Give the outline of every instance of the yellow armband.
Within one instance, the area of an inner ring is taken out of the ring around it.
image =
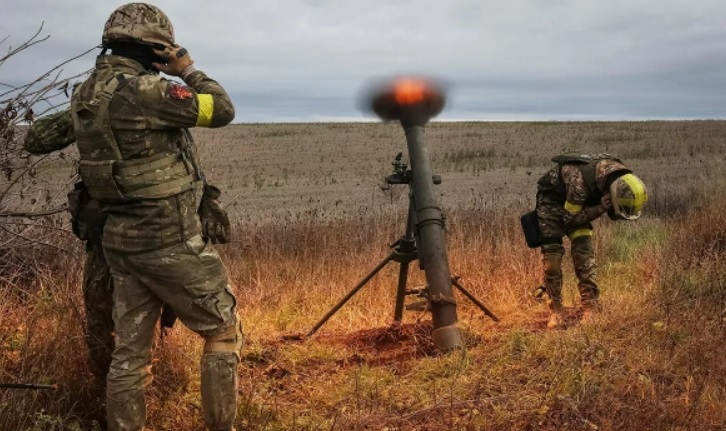
[[[574,204],[568,201],[566,201],[564,207],[565,210],[570,213],[573,214],[580,213],[578,212],[582,211],[583,205],[579,204]]]
[[[212,94],[197,94],[198,114],[196,126],[205,127],[211,126],[214,109],[214,100]]]

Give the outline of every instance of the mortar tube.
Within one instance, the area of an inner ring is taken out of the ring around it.
[[[450,270],[445,242],[443,221],[434,185],[429,153],[424,141],[425,130],[423,126],[416,125],[405,129],[412,177],[411,185],[414,195],[416,219],[420,238],[419,251],[419,258],[423,266],[431,299],[433,330],[432,336],[434,343],[439,350],[446,352],[462,346],[461,336],[457,324],[456,304],[453,296]]]

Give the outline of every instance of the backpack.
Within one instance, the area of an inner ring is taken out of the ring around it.
[[[591,192],[597,191],[595,180],[595,168],[598,162],[602,160],[613,160],[622,164],[622,161],[618,158],[607,153],[590,154],[575,152],[569,152],[554,156],[551,160],[559,165],[560,167],[565,164],[578,164],[583,176],[586,185]]]

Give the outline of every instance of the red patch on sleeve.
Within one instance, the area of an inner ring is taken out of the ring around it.
[[[192,89],[186,86],[174,83],[170,83],[168,86],[168,96],[174,99],[181,100],[188,99],[194,97],[194,93]]]

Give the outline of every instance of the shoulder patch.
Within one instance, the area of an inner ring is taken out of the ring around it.
[[[146,75],[141,75],[136,77],[132,80],[133,86],[141,92],[152,91],[159,88],[159,86],[163,79],[157,75],[153,75],[150,74]]]
[[[169,83],[167,92],[170,98],[180,100],[189,99],[194,97],[194,92],[190,87],[182,85],[175,83]]]

